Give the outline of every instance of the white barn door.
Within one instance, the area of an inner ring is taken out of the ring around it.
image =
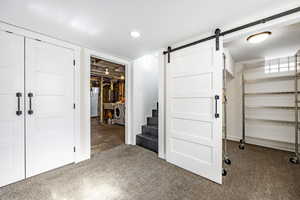
[[[20,180],[25,178],[24,149],[24,37],[18,36],[13,34],[0,31],[0,104],[0,187]]]
[[[220,42],[220,50],[216,52],[215,40],[211,40],[194,46],[171,53],[170,58],[170,62],[166,67],[166,73],[167,79],[166,88],[167,92],[166,105],[166,159],[167,161],[194,173],[221,184],[222,180],[222,98],[222,42]],[[215,95],[219,95],[219,100],[215,100]],[[216,112],[220,117],[215,117]]]
[[[74,162],[74,128],[73,89],[73,72],[74,68],[73,63],[73,51],[67,49],[42,42],[26,38],[26,83],[26,121],[26,176],[29,177],[70,163]]]

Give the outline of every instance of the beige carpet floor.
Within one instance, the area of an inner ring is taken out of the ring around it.
[[[288,162],[289,153],[287,152],[247,145],[244,151],[238,150],[238,143],[229,142],[230,157],[232,161],[232,165],[228,167],[228,174],[223,180],[223,185],[219,185],[168,163],[158,158],[156,154],[140,147],[121,145],[115,148],[94,155],[91,160],[74,165],[70,165],[2,188],[0,188],[0,200],[126,200],[219,200],[300,200],[300,165],[293,165]]]

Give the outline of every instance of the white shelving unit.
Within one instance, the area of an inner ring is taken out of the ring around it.
[[[300,77],[298,72],[299,68],[300,55],[298,52],[295,56],[284,58],[285,62],[280,63],[280,59],[278,60],[277,65],[270,65],[268,69],[265,61],[264,63],[260,63],[256,66],[247,68],[248,67],[244,68],[242,76],[242,113],[243,118],[242,133],[242,138],[240,142],[239,148],[243,150],[245,148],[246,140],[246,122],[251,121],[267,123],[274,123],[278,125],[294,126],[295,130],[294,142],[295,144],[295,150],[294,155],[290,158],[290,162],[295,164],[299,164],[299,141],[298,137],[299,131],[299,123],[298,119],[299,111],[298,113],[300,100],[299,102],[298,97],[298,80]],[[293,121],[288,120],[266,119],[259,117],[246,117],[246,111],[251,109],[276,109],[294,111],[295,117]],[[287,81],[289,80],[294,81],[294,90],[287,91],[253,92],[246,92],[245,87],[250,84],[264,83],[282,81]],[[268,105],[268,102],[265,102],[265,105],[261,105],[253,106],[246,105],[246,98],[250,97],[265,96],[273,96],[275,95],[287,95],[294,96],[294,106],[288,105]],[[264,66],[266,73],[271,75],[268,77],[255,78],[249,79],[245,79],[245,73],[251,70],[259,70]],[[280,73],[276,73],[280,75],[275,77],[274,72],[292,72],[293,70],[293,74],[283,75]]]

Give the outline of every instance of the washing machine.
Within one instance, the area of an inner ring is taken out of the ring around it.
[[[125,104],[123,103],[116,103],[114,107],[114,118],[113,120],[114,124],[125,125]]]

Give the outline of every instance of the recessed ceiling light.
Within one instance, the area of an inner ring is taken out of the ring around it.
[[[255,34],[254,34],[248,37],[247,40],[250,44],[251,43],[255,44],[260,43],[267,39],[272,33],[269,31],[265,31],[267,32],[263,32]]]
[[[136,38],[140,37],[140,33],[136,31],[133,31],[130,33],[131,37]]]

